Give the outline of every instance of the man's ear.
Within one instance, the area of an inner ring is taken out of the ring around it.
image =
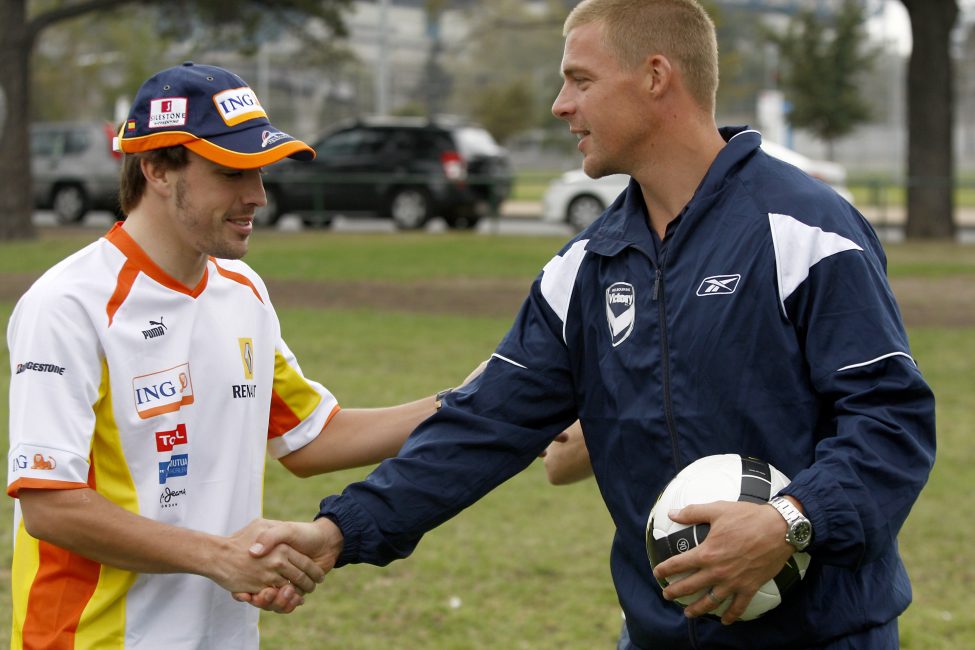
[[[655,54],[648,57],[644,63],[644,67],[647,90],[655,97],[659,98],[667,91],[673,82],[673,77],[675,72],[671,63],[668,58],[661,54]]]
[[[146,180],[146,186],[147,190],[152,191],[162,196],[169,196],[172,191],[175,183],[174,179],[174,175],[170,173],[172,170],[163,165],[151,161],[144,158],[140,161],[140,168]]]

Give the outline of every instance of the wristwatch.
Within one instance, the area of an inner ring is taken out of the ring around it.
[[[788,527],[785,538],[788,543],[795,547],[797,551],[803,551],[809,544],[812,538],[813,531],[810,521],[787,499],[781,496],[775,496],[767,503],[778,511],[786,521]]]

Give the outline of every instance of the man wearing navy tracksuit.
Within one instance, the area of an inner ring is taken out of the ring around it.
[[[269,545],[286,540],[312,555],[326,568],[358,561],[381,565],[409,554],[422,536],[528,465],[572,421],[580,418],[601,492],[617,527],[610,564],[633,648],[897,648],[897,617],[911,602],[910,584],[895,539],[931,470],[935,452],[934,398],[913,360],[898,309],[886,278],[886,257],[869,223],[833,190],[762,151],[757,131],[714,127],[717,56],[712,24],[694,0],[585,0],[567,18],[562,90],[552,109],[576,134],[589,176],[626,172],[633,177],[626,192],[543,268],[515,322],[478,380],[445,396],[442,409],[414,432],[397,458],[385,462],[365,480],[322,502],[316,523],[283,525],[257,540]],[[648,562],[644,537],[647,515],[661,489],[681,468],[704,455],[735,453],[763,458],[793,479],[776,506],[725,502],[685,508],[675,520],[711,523],[705,542],[656,566],[656,578],[694,570],[692,575],[661,590]],[[756,592],[798,548],[813,558],[805,580],[775,609],[755,621],[736,621]],[[707,594],[684,609],[669,600],[700,591]],[[732,599],[721,619],[701,616]]]

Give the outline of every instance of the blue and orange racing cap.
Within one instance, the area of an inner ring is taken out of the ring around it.
[[[305,143],[273,127],[256,95],[239,76],[222,68],[185,62],[181,65],[164,70],[149,78],[139,89],[128,117],[120,128],[115,145],[117,151],[133,153],[180,145],[217,164],[236,169],[252,169],[269,165],[286,157],[306,161],[315,158],[315,151]]]

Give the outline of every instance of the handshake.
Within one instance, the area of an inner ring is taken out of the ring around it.
[[[232,593],[235,600],[248,603],[261,609],[281,613],[289,613],[304,603],[304,595],[313,591],[335,564],[343,548],[343,536],[339,528],[330,520],[322,519],[312,522],[290,522],[257,519],[227,538],[219,538],[216,556],[201,573]]]

